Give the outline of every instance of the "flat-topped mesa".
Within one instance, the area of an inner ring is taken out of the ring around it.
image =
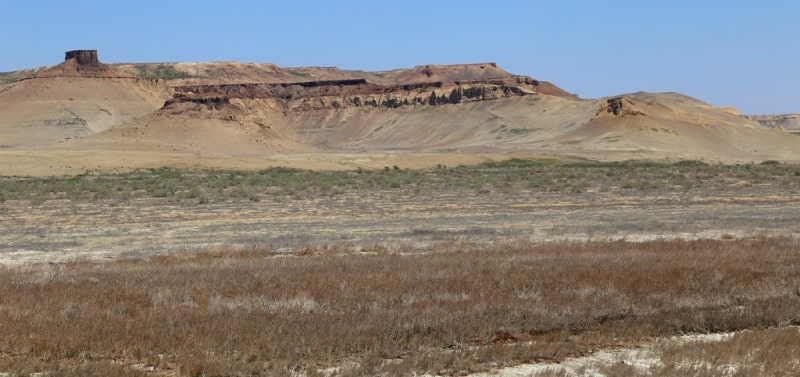
[[[99,62],[97,50],[72,50],[65,53],[65,59],[62,63],[41,72],[35,76],[40,78],[49,77],[84,77],[107,78],[132,78],[132,76],[124,74],[112,67]]]
[[[97,50],[73,50],[65,52],[65,61],[70,61],[68,60],[74,59],[79,67],[92,66],[96,67],[100,65],[98,58]]]
[[[119,76],[121,74],[113,68],[99,62],[97,50],[74,50],[65,52],[65,61],[61,64],[66,67],[65,71],[70,71],[74,69],[78,74],[95,77]]]

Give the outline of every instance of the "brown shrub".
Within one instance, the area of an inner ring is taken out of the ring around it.
[[[49,371],[56,365],[81,365],[83,375],[121,375],[172,370],[181,375],[313,374],[328,367],[341,375],[408,374],[421,371],[455,376],[491,367],[577,356],[601,347],[627,344],[652,337],[692,332],[715,332],[798,323],[800,308],[800,249],[796,239],[763,237],[758,239],[589,243],[567,242],[541,244],[511,243],[489,246],[446,244],[429,253],[375,251],[369,254],[345,248],[303,249],[302,255],[276,256],[266,249],[152,257],[146,261],[121,261],[98,264],[76,263],[3,268],[0,272],[0,371]]]

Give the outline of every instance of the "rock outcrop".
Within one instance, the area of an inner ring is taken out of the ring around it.
[[[235,99],[273,99],[280,102],[289,110],[296,111],[335,109],[347,107],[397,108],[409,106],[433,106],[498,99],[506,97],[530,95],[539,93],[560,96],[571,99],[577,98],[550,85],[544,85],[545,93],[541,93],[542,83],[527,76],[514,76],[503,78],[447,82],[426,82],[390,85],[375,84],[363,79],[326,80],[286,83],[231,84],[215,85],[187,85],[173,86],[175,97],[165,103],[165,108],[175,107],[180,103],[192,102],[200,104],[220,103]]]
[[[65,52],[65,58],[64,62],[43,71],[32,77],[33,78],[70,77],[118,78],[136,78],[133,76],[125,74],[110,66],[100,62],[98,58],[98,54],[96,50],[74,50]]]
[[[595,118],[612,116],[614,117],[646,115],[641,111],[640,111],[634,102],[629,98],[622,96],[618,97],[608,98],[605,104],[599,108]]]
[[[800,131],[800,113],[795,114],[781,114],[759,115],[749,115],[744,117],[746,118],[755,121],[764,126],[772,128],[781,128],[792,131]]]
[[[73,50],[65,52],[65,61],[68,61],[74,59],[81,68],[98,67],[102,65],[99,63],[97,50]]]

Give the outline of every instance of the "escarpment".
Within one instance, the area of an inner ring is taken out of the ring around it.
[[[344,70],[333,67],[284,68],[268,63],[209,62],[205,63],[101,63],[96,50],[72,50],[56,66],[0,74],[0,131],[3,149],[104,150],[168,151],[172,153],[212,154],[321,153],[390,151],[394,153],[528,153],[532,151],[593,157],[597,152],[604,156],[718,158],[740,161],[796,159],[800,140],[786,131],[795,131],[796,115],[746,118],[733,109],[716,107],[679,93],[631,93],[591,100],[583,100],[548,82],[506,72],[493,63],[449,65],[426,65],[387,71]]]
[[[346,108],[347,107],[392,109],[411,106],[435,106],[497,99],[501,98],[537,94],[544,90],[541,94],[554,95],[571,99],[577,98],[550,84],[541,82],[525,76],[512,76],[504,78],[410,83],[389,85],[372,83],[365,79],[324,80],[302,82],[205,85],[184,85],[172,86],[175,93],[174,97],[166,102],[164,107],[169,108],[181,103],[193,103],[204,104],[225,102],[234,99],[272,99],[278,101],[289,111],[303,111]]]

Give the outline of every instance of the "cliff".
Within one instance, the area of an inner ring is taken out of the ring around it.
[[[273,99],[281,103],[288,109],[296,111],[331,109],[351,107],[394,108],[410,106],[432,106],[498,99],[506,97],[542,94],[557,96],[569,99],[578,99],[548,83],[543,83],[525,76],[512,76],[502,78],[456,81],[446,82],[440,81],[385,85],[373,83],[363,79],[326,80],[286,83],[226,84],[218,85],[187,85],[173,86],[175,97],[165,103],[165,108],[173,107],[177,104],[190,102],[204,104],[228,102],[232,99]]]

